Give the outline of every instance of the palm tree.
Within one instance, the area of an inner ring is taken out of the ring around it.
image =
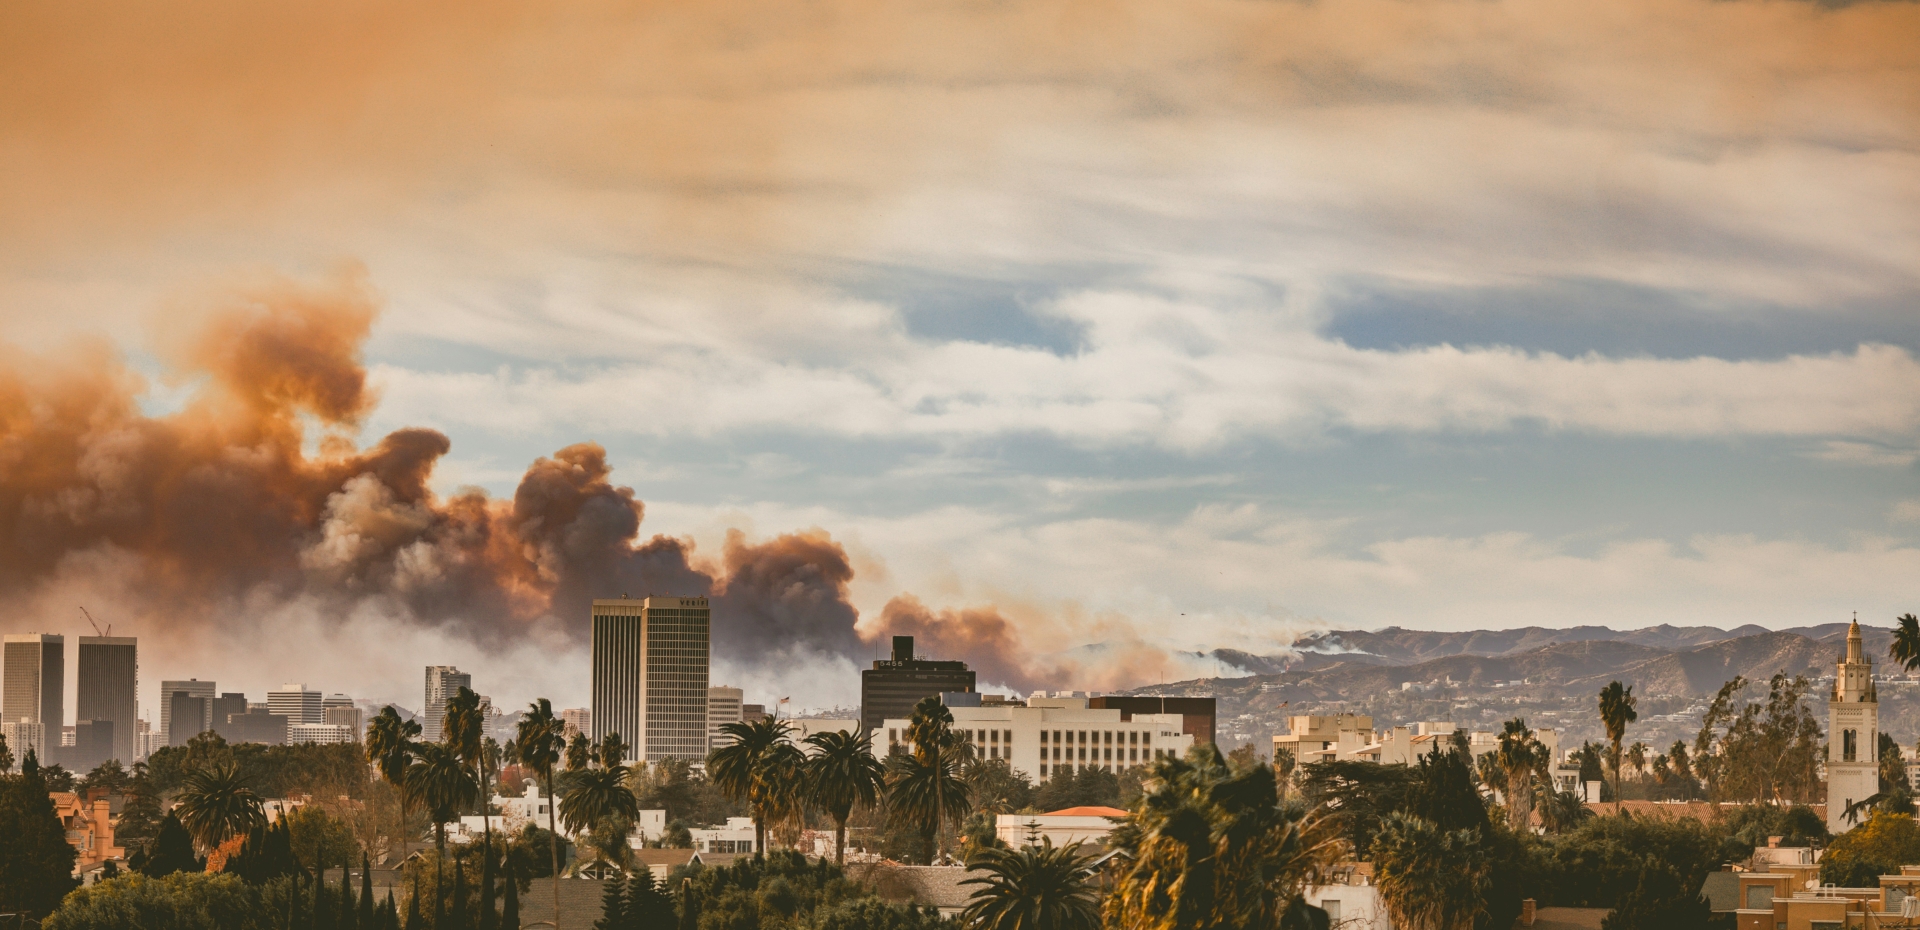
[[[1622,757],[1622,743],[1628,725],[1638,719],[1631,687],[1623,688],[1620,682],[1613,681],[1600,692],[1598,700],[1600,714],[1609,742],[1609,760],[1613,773],[1614,790],[1617,814],[1621,806],[1621,793],[1620,772]]]
[[[1344,846],[1331,821],[1311,815],[1301,802],[1281,802],[1272,766],[1255,766],[1236,773],[1213,745],[1201,745],[1184,758],[1155,762],[1145,796],[1110,839],[1119,876],[1105,904],[1106,923],[1115,930],[1174,930],[1178,928],[1268,928],[1310,925],[1285,921],[1307,918],[1301,890],[1337,859]]]
[[[1486,898],[1491,882],[1491,860],[1475,829],[1446,831],[1429,821],[1395,812],[1385,819],[1371,847],[1378,891],[1395,927],[1404,930],[1470,930],[1486,910]]]
[[[890,756],[887,765],[887,815],[896,826],[915,828],[920,832],[929,863],[937,856],[936,838],[943,819],[959,823],[971,811],[971,800],[966,785],[957,773],[969,754],[951,727],[953,720],[950,710],[936,697],[929,697],[916,704],[909,721],[908,736],[914,745],[911,753]]]
[[[564,724],[554,717],[549,699],[542,698],[530,704],[517,727],[513,753],[520,763],[533,769],[546,789],[548,796],[550,842],[553,882],[553,903],[556,929],[559,924],[559,867],[557,847],[557,801],[554,790],[554,773],[565,739]]]
[[[399,795],[401,810],[401,858],[406,856],[405,846],[410,801],[404,785],[407,768],[411,763],[416,739],[421,735],[422,729],[418,722],[402,719],[393,706],[388,705],[370,722],[365,739],[364,749],[368,759],[378,770],[381,776]]]
[[[1550,833],[1560,834],[1570,831],[1592,816],[1592,812],[1585,804],[1581,795],[1573,791],[1561,791],[1548,789],[1544,802],[1539,807],[1543,828]]]
[[[234,763],[227,761],[213,763],[188,774],[176,799],[175,814],[204,853],[234,837],[249,834],[266,825],[261,799],[246,785]]]
[[[473,775],[453,749],[442,743],[425,743],[418,746],[416,760],[407,772],[405,783],[407,791],[428,810],[434,821],[436,841],[436,916],[439,912],[445,896],[442,872],[445,853],[445,823],[459,811],[472,804],[479,791]]]
[[[720,732],[732,742],[709,752],[708,761],[709,778],[726,796],[735,801],[746,800],[755,823],[756,852],[764,852],[770,810],[780,787],[769,778],[775,769],[785,767],[781,761],[792,761],[788,753],[798,754],[788,738],[792,729],[790,725],[773,717],[767,717],[750,724],[742,722],[721,725]]]
[[[638,802],[629,785],[630,769],[622,766],[581,770],[570,775],[568,796],[559,804],[560,821],[575,835],[593,833],[596,840],[607,840],[599,835],[609,825],[630,825],[638,813]],[[595,844],[601,859],[625,868],[632,859],[626,840],[627,828],[610,831],[612,841]]]
[[[488,849],[492,848],[491,820],[486,787],[484,722],[480,696],[463,685],[447,702],[442,731],[443,742],[467,765],[473,768],[479,789],[476,793]]]
[[[609,732],[603,737],[598,750],[598,757],[600,765],[607,768],[613,768],[621,766],[625,762],[626,754],[631,748],[617,732]]]
[[[1920,618],[1911,613],[1897,617],[1895,634],[1890,647],[1889,653],[1891,658],[1901,663],[1905,669],[1910,672],[1920,666]]]
[[[1520,717],[1506,722],[1494,755],[1503,778],[1503,792],[1508,810],[1509,824],[1515,831],[1524,831],[1529,827],[1533,804],[1533,785],[1536,775],[1545,772],[1549,754],[1545,746],[1537,740],[1534,733]]]
[[[985,873],[962,882],[962,886],[977,885],[962,918],[965,925],[983,930],[1098,930],[1100,923],[1099,907],[1092,881],[1093,868],[1090,857],[1080,856],[1078,842],[1056,850],[1048,838],[1044,847],[1027,847],[1020,850],[984,849],[969,864],[969,870]]]
[[[815,733],[804,741],[815,749],[805,762],[805,781],[811,792],[813,803],[832,817],[836,825],[836,864],[843,866],[846,825],[854,806],[871,807],[877,804],[885,775],[885,767],[873,756],[871,732],[863,728],[856,733],[838,731]]]

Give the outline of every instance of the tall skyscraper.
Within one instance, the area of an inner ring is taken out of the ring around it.
[[[162,680],[160,694],[161,724],[160,730],[162,745],[173,746],[182,746],[194,736],[211,729],[213,722],[213,703],[216,686],[215,681],[187,680]],[[185,724],[190,731],[176,734],[173,729],[173,707],[172,696],[177,693],[204,700],[201,718]]]
[[[10,750],[19,760],[30,743],[42,763],[50,762],[47,735],[54,734],[55,745],[64,720],[64,637],[59,634],[5,634],[0,661],[0,721],[8,725],[27,725],[8,737]]]
[[[725,724],[742,722],[742,713],[744,692],[740,688],[725,686],[717,686],[708,688],[708,751],[731,743],[731,738],[721,735],[720,728]]]
[[[318,724],[322,722],[322,693],[316,690],[309,690],[304,683],[288,683],[282,685],[281,689],[268,692],[268,706],[271,713],[286,717],[289,725],[298,724]]]
[[[921,659],[914,656],[914,639],[910,636],[893,636],[892,660],[875,660],[870,669],[861,672],[862,707],[861,718],[863,727],[870,731],[878,731],[887,719],[903,719],[909,717],[913,706],[921,699],[947,692],[971,692],[975,690],[976,676],[964,662]]]
[[[422,726],[422,738],[427,741],[437,741],[441,739],[447,702],[463,687],[471,689],[471,675],[459,671],[455,666],[427,666],[425,670],[425,685],[424,706],[420,722]]]
[[[609,733],[619,733],[633,748],[634,758],[650,761],[672,758],[701,759],[707,751],[707,695],[710,648],[711,609],[707,597],[650,597],[643,599],[595,599],[592,604],[592,736],[597,742]]]
[[[569,736],[574,732],[592,735],[592,711],[586,708],[568,708],[561,711],[559,717],[569,732]]]
[[[91,742],[75,742],[84,756],[94,753],[93,747],[110,746],[104,758],[118,759],[129,768],[136,757],[135,749],[138,680],[137,637],[91,637],[81,636],[78,647],[76,722],[88,721],[95,725],[88,735]],[[98,725],[111,723],[110,733]]]

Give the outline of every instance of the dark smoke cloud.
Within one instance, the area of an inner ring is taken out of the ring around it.
[[[178,412],[148,417],[137,404],[146,385],[105,342],[88,342],[53,357],[0,354],[0,599],[30,600],[69,566],[108,555],[132,572],[124,588],[139,591],[146,636],[219,632],[253,623],[264,606],[303,598],[342,612],[371,606],[383,615],[494,644],[540,632],[580,641],[591,598],[623,595],[706,595],[715,598],[714,657],[737,671],[791,670],[859,660],[870,651],[861,636],[917,635],[923,652],[966,659],[990,682],[1021,689],[1091,685],[1151,673],[1166,655],[1132,641],[1105,646],[1097,676],[1073,663],[1036,661],[1016,624],[993,607],[933,612],[909,594],[892,600],[872,628],[862,629],[848,590],[855,573],[846,550],[821,528],[755,542],[731,530],[714,568],[696,567],[691,541],[640,534],[645,508],[632,489],[614,485],[604,448],[578,443],[532,462],[509,501],[469,488],[443,499],[430,488],[434,466],[451,449],[447,436],[429,429],[399,429],[362,448],[352,438],[375,400],[360,354],[377,305],[363,281],[351,276],[323,288],[278,283],[236,295],[160,339],[173,376],[198,386]]]
[[[399,429],[361,450],[350,437],[374,402],[360,354],[376,310],[365,284],[352,278],[321,289],[281,284],[248,292],[161,341],[178,378],[200,380],[190,402],[174,414],[146,417],[136,403],[146,384],[103,342],[89,342],[56,357],[0,356],[0,597],[29,596],[74,555],[106,551],[129,556],[151,609],[149,635],[248,620],[219,605],[309,597],[344,603],[375,600],[397,617],[490,641],[546,627],[582,637],[590,599],[625,594],[714,595],[720,599],[715,643],[719,657],[747,667],[781,653],[853,654],[857,613],[846,597],[853,570],[842,548],[819,530],[751,544],[737,532],[727,538],[721,580],[692,566],[690,541],[639,535],[645,508],[632,489],[613,485],[604,449],[585,442],[533,462],[508,501],[471,488],[442,500],[429,488],[433,467],[451,448],[447,436],[425,429]],[[306,451],[309,430],[320,432],[317,454]]]

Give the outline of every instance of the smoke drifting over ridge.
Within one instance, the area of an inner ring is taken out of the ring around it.
[[[696,563],[690,540],[640,535],[645,508],[632,489],[614,485],[604,448],[577,443],[533,462],[508,500],[469,487],[443,499],[428,482],[451,442],[436,430],[402,428],[361,449],[352,434],[376,401],[360,356],[377,308],[365,282],[350,278],[319,289],[279,283],[239,293],[160,341],[177,376],[195,383],[189,400],[175,412],[149,416],[139,409],[145,382],[102,340],[39,359],[12,352],[0,358],[0,564],[0,600],[23,602],[90,565],[115,564],[140,596],[140,634],[151,639],[237,631],[294,598],[318,602],[327,616],[370,609],[393,622],[437,629],[491,648],[533,635],[577,643],[586,636],[588,603],[594,597],[672,593],[715,598],[715,661],[746,673],[856,661],[868,652],[862,638],[914,632],[928,651],[975,661],[983,681],[1029,689],[1061,678],[1063,668],[1034,668],[1013,624],[992,608],[934,614],[908,594],[890,603],[877,624],[863,630],[848,594],[854,571],[846,550],[824,530],[812,529],[755,542],[731,530],[716,564]]]

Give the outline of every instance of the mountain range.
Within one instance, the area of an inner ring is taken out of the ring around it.
[[[1660,626],[1618,631],[1603,627],[1545,628],[1448,632],[1400,629],[1323,631],[1297,639],[1290,652],[1262,656],[1234,650],[1217,650],[1212,656],[1247,672],[1283,699],[1329,700],[1399,689],[1405,683],[1451,680],[1472,690],[1514,680],[1589,691],[1615,679],[1636,687],[1639,694],[1683,696],[1710,694],[1736,675],[1762,681],[1777,671],[1814,677],[1830,673],[1844,647],[1847,624],[1837,623],[1778,630],[1749,625],[1733,628]],[[1868,655],[1885,671],[1892,629],[1863,627],[1863,645]]]

